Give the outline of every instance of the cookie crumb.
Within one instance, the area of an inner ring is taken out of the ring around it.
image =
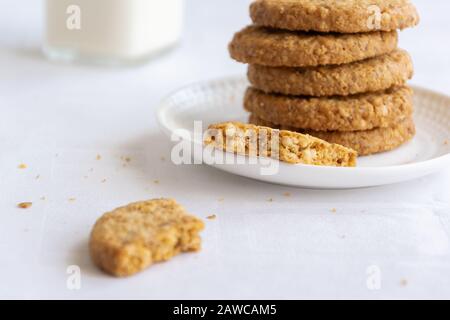
[[[97,154],[96,159],[97,161],[102,159],[101,155],[99,154]]]
[[[287,192],[286,191],[283,195],[286,197],[291,197],[291,193]]]
[[[27,167],[27,165],[23,163],[22,163],[18,165],[18,168],[21,169],[26,169]]]
[[[158,180],[153,180],[154,185],[155,184],[159,184],[161,182]]]
[[[444,145],[449,145],[449,141],[447,140],[445,140],[444,143]]]
[[[406,279],[401,279],[400,282],[400,286],[405,287],[408,285],[408,280]]]
[[[31,207],[32,206],[32,202],[21,202],[23,203],[19,203],[18,206],[17,204],[18,208],[23,209],[27,209]]]
[[[336,208],[332,208],[331,211],[333,213],[337,213],[337,209]]]
[[[76,198],[73,197],[68,199],[69,202],[73,202],[76,201]]]
[[[127,166],[131,161],[131,157],[127,156],[122,156],[119,158],[123,161],[122,166],[123,168],[127,167]]]
[[[165,162],[166,160],[167,159],[163,156],[160,157],[162,158],[160,158],[162,162]]]
[[[207,216],[207,219],[210,220],[214,220],[218,217],[214,214]]]

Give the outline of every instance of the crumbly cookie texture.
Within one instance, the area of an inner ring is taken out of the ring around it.
[[[231,57],[240,62],[275,67],[302,67],[324,65],[335,65],[349,63],[377,56],[391,52],[397,48],[398,36],[397,31],[387,32],[374,32],[355,34],[326,34],[283,31],[254,26],[250,26],[235,34],[229,46],[229,50]]]
[[[199,219],[186,213],[185,209],[171,199],[156,199],[147,201],[133,203],[105,214],[98,220],[93,228],[90,239],[90,251],[92,259],[97,266],[109,274],[120,277],[129,276],[141,271],[154,263],[168,260],[179,253],[200,250],[201,244],[199,233],[204,227],[204,223]]]
[[[245,109],[262,119],[275,124],[319,131],[353,131],[368,130],[379,127],[389,127],[396,123],[400,122],[411,116],[413,112],[413,90],[406,86],[402,86],[375,93],[367,93],[343,97],[336,96],[319,98],[288,96],[273,94],[267,94],[251,87],[247,90],[244,100]]]
[[[315,131],[292,128],[293,127],[280,126],[261,119],[254,115],[251,115],[249,121],[251,124],[268,126],[273,128],[290,130],[309,134],[322,139],[331,143],[337,143],[356,150],[360,156],[364,156],[393,150],[412,139],[416,135],[415,126],[413,120],[409,118],[391,127],[385,128],[379,128],[365,131],[343,132],[331,132]]]
[[[301,68],[271,67],[256,65],[250,65],[248,69],[248,76],[249,80],[254,87],[267,93],[278,93],[288,95],[329,96],[337,95],[344,96],[367,92],[374,92],[384,90],[396,86],[404,85],[413,75],[413,64],[410,56],[405,50],[396,50],[391,53],[377,57],[342,65]]]
[[[420,20],[417,10],[409,0],[257,0],[250,5],[250,14],[254,23],[258,25],[282,29],[291,30],[349,33],[367,32],[376,30],[385,31],[389,31],[416,26]]]
[[[267,127],[263,127],[235,122],[227,122],[209,126],[204,142],[206,146],[237,154],[261,157],[268,157],[275,158],[288,163],[295,164],[303,164],[323,166],[350,167],[356,166],[357,153],[355,151],[337,144],[331,144],[320,139],[311,136],[284,130],[274,130]]]

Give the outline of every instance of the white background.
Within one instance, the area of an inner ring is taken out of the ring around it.
[[[173,166],[169,160],[171,144],[158,130],[154,117],[154,110],[161,98],[178,87],[197,81],[245,73],[245,66],[233,62],[227,55],[227,44],[234,33],[248,23],[248,1],[188,0],[183,42],[176,50],[144,66],[118,69],[58,64],[47,62],[39,52],[42,37],[43,11],[39,0],[0,1],[0,186],[0,298],[142,298],[146,299],[189,298],[450,298],[450,170],[420,180],[387,187],[342,191],[319,191],[296,189],[260,183],[226,174],[204,166]],[[114,279],[99,272],[90,262],[87,246],[90,229],[95,221],[103,212],[133,201],[156,197],[174,197],[190,211],[201,217],[216,214],[217,220],[207,222],[203,236],[204,248],[199,254],[185,254],[128,279]],[[446,93],[450,92],[449,0],[420,1],[415,1],[422,15],[421,27],[401,32],[401,45],[413,55],[416,66],[416,75],[412,83]],[[66,286],[68,265],[80,265],[82,273],[81,290],[70,291]],[[373,264],[381,271],[381,290],[369,290],[366,283]],[[33,207],[27,210],[16,209],[16,204],[24,201],[33,201]],[[29,167],[23,171],[17,168],[21,162]],[[123,156],[132,158],[124,168]]]

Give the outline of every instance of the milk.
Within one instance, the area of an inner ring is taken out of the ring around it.
[[[143,60],[163,50],[176,44],[180,37],[182,26],[183,0],[46,0],[46,38],[44,50],[50,58],[77,60],[86,60],[109,63],[125,63]]]

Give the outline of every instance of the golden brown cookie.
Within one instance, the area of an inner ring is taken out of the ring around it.
[[[352,167],[356,165],[357,154],[355,151],[336,144],[331,144],[317,138],[299,133],[282,130],[274,130],[270,128],[251,125],[234,122],[227,122],[209,126],[204,142],[206,146],[237,154],[259,157],[269,157],[293,164],[305,164],[323,166]]]
[[[147,201],[134,203],[105,214],[97,221],[92,231],[90,239],[90,251],[92,259],[96,265],[109,274],[120,277],[132,275],[146,268],[154,263],[168,260],[181,252],[198,251],[201,246],[201,240],[198,233],[205,227],[200,219],[187,214],[184,208],[171,199],[156,199]]]
[[[275,124],[319,131],[351,131],[368,130],[379,127],[388,127],[411,116],[413,112],[413,90],[406,86],[402,86],[375,93],[367,93],[343,97],[338,96],[317,98],[307,97],[288,96],[273,94],[267,94],[259,90],[249,87],[243,100],[245,109],[262,119]]]
[[[345,132],[332,131],[330,132],[306,130],[283,126],[276,125],[267,121],[261,119],[254,115],[251,115],[249,121],[251,124],[271,127],[278,129],[290,130],[312,135],[329,142],[339,144],[355,150],[358,152],[359,156],[364,156],[389,151],[398,147],[412,139],[415,134],[415,126],[412,118],[408,118],[392,127],[375,129],[363,131]]]
[[[412,27],[418,24],[420,19],[416,9],[412,3],[408,0],[258,0],[250,5],[250,14],[254,23],[258,25],[281,29],[292,30],[349,33],[367,32],[376,30],[387,31]]]
[[[345,64],[377,56],[391,52],[397,48],[398,36],[396,31],[388,32],[373,32],[357,34],[326,34],[282,31],[261,27],[249,26],[236,34],[229,46],[230,56],[238,61],[245,63],[277,67],[305,67],[309,66]]]
[[[404,85],[413,75],[413,64],[410,56],[405,50],[396,50],[391,53],[377,57],[368,59],[361,61],[335,66],[325,66],[305,68],[270,67],[255,65],[250,65],[248,71],[248,76],[249,80],[254,87],[268,93],[277,93],[289,95],[328,96],[338,95],[345,96],[359,93],[380,91],[396,86]]]

